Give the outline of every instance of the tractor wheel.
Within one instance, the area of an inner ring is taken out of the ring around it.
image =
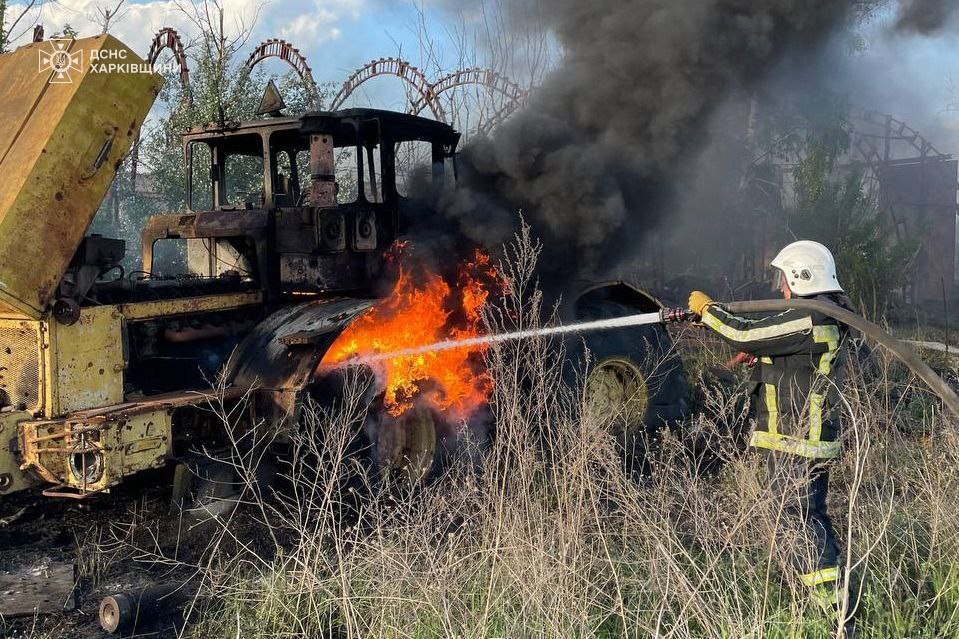
[[[468,469],[478,472],[482,466],[482,454],[488,446],[490,438],[490,417],[486,408],[472,417],[467,424],[451,422],[435,411],[425,407],[414,407],[398,417],[382,414],[366,427],[367,435],[373,443],[371,447],[371,460],[377,479],[398,486],[416,487],[427,483],[453,469]]]
[[[484,449],[489,437],[489,416],[485,413],[473,416],[468,425],[450,422],[441,413],[424,406],[414,406],[396,417],[388,413],[380,395],[363,401],[371,401],[365,420],[348,453],[355,460],[360,461],[365,477],[356,477],[353,485],[358,491],[363,483],[370,483],[369,489],[385,483],[397,488],[420,486],[429,482],[449,469],[463,463],[479,465],[477,451]],[[314,401],[321,405],[331,406],[331,399],[344,397],[343,380],[339,375],[330,375],[317,381],[311,391]]]
[[[386,414],[379,416],[377,427],[371,437],[372,441],[371,454],[375,471],[380,480],[400,486],[416,486],[427,480],[432,473],[436,461],[438,433],[438,416],[427,408],[415,407],[396,417]]]
[[[645,472],[648,445],[655,441],[661,429],[685,417],[688,411],[687,400],[688,385],[684,375],[681,361],[674,351],[672,339],[663,325],[650,325],[587,333],[568,343],[569,380],[582,386],[584,394],[584,409],[603,419],[611,419],[610,427],[622,453],[625,470],[633,474]],[[594,300],[578,309],[577,318],[583,320],[612,318],[637,313],[633,307],[609,300]]]

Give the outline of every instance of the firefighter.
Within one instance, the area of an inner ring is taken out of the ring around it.
[[[801,582],[810,588],[811,598],[831,612],[843,608],[839,545],[827,509],[829,463],[840,455],[839,428],[837,403],[846,355],[847,328],[827,316],[794,309],[770,316],[745,318],[731,314],[701,291],[692,291],[689,298],[688,308],[700,316],[703,324],[716,332],[722,339],[755,361],[750,374],[755,387],[752,397],[756,425],[749,444],[764,453],[770,486],[782,499],[787,519],[802,526],[813,547],[796,554],[795,563]],[[850,304],[837,278],[834,258],[826,247],[814,241],[797,241],[783,248],[771,263],[778,279],[777,286],[785,298],[801,297],[828,301],[850,309]],[[845,624],[848,637],[855,631],[851,619]]]

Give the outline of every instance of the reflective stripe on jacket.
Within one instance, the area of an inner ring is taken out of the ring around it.
[[[838,400],[838,387],[842,381],[844,362],[843,344],[847,329],[832,319],[818,313],[793,310],[765,317],[747,318],[733,315],[716,303],[703,310],[702,323],[711,328],[736,349],[757,356],[760,362],[752,369],[752,379],[756,384],[753,399],[758,424],[749,444],[753,446],[819,459],[832,458],[839,456],[838,422],[831,413]],[[836,301],[827,296],[820,296],[824,301]]]

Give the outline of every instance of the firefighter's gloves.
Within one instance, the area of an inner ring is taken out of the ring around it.
[[[707,307],[713,303],[713,300],[703,292],[695,290],[690,293],[688,301],[688,308],[697,315],[701,316]]]

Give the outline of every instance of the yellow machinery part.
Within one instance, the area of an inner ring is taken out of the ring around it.
[[[42,422],[24,422],[20,424],[23,455],[26,461],[24,465],[55,486],[44,493],[53,496],[78,497],[104,490],[118,483],[127,476],[146,469],[162,466],[170,457],[172,433],[171,409],[162,407],[152,411],[127,415],[92,417]]]
[[[83,308],[77,321],[69,326],[46,320],[0,318],[0,403],[15,410],[0,413],[0,495],[35,485],[40,477],[83,495],[105,489],[127,475],[163,464],[169,455],[169,437],[162,435],[162,446],[154,431],[162,425],[169,432],[171,408],[208,403],[210,399],[201,393],[185,392],[174,398],[160,396],[124,403],[125,360],[123,338],[125,321],[229,309],[261,303],[263,294],[256,292]],[[94,458],[104,475],[84,486],[70,466],[70,459]],[[77,447],[98,448],[80,456],[73,452]],[[144,443],[138,444],[131,438],[142,435]],[[125,430],[120,436],[114,431],[122,426]],[[153,417],[141,419],[141,413],[149,413]],[[16,447],[18,434],[24,445]],[[145,431],[136,430],[142,422]]]
[[[162,77],[148,70],[138,55],[110,35],[75,40],[32,43],[0,56],[0,147],[0,273],[0,314],[39,319],[47,308],[64,273],[162,85]],[[106,60],[117,66],[107,69]]]
[[[122,340],[122,316],[116,306],[82,308],[78,321],[69,326],[47,321],[0,319],[0,404],[51,418],[80,410],[120,403],[123,399],[123,384],[124,358]]]
[[[123,399],[123,372],[125,368],[122,341],[123,330],[122,323],[123,319],[116,306],[101,306],[82,309],[78,321],[68,326],[49,321],[51,348],[47,349],[49,360],[47,370],[56,373],[45,377],[47,415],[51,417],[96,407],[120,403]]]
[[[42,412],[47,386],[45,382],[46,337],[45,333],[46,323],[38,321],[21,319],[0,319],[0,405],[12,407],[16,410],[27,411],[31,414]]]
[[[16,449],[18,442],[18,423],[31,418],[30,413],[21,411],[0,412],[0,495],[25,489],[40,483],[39,479],[33,474],[25,472],[21,469],[21,461]]]

